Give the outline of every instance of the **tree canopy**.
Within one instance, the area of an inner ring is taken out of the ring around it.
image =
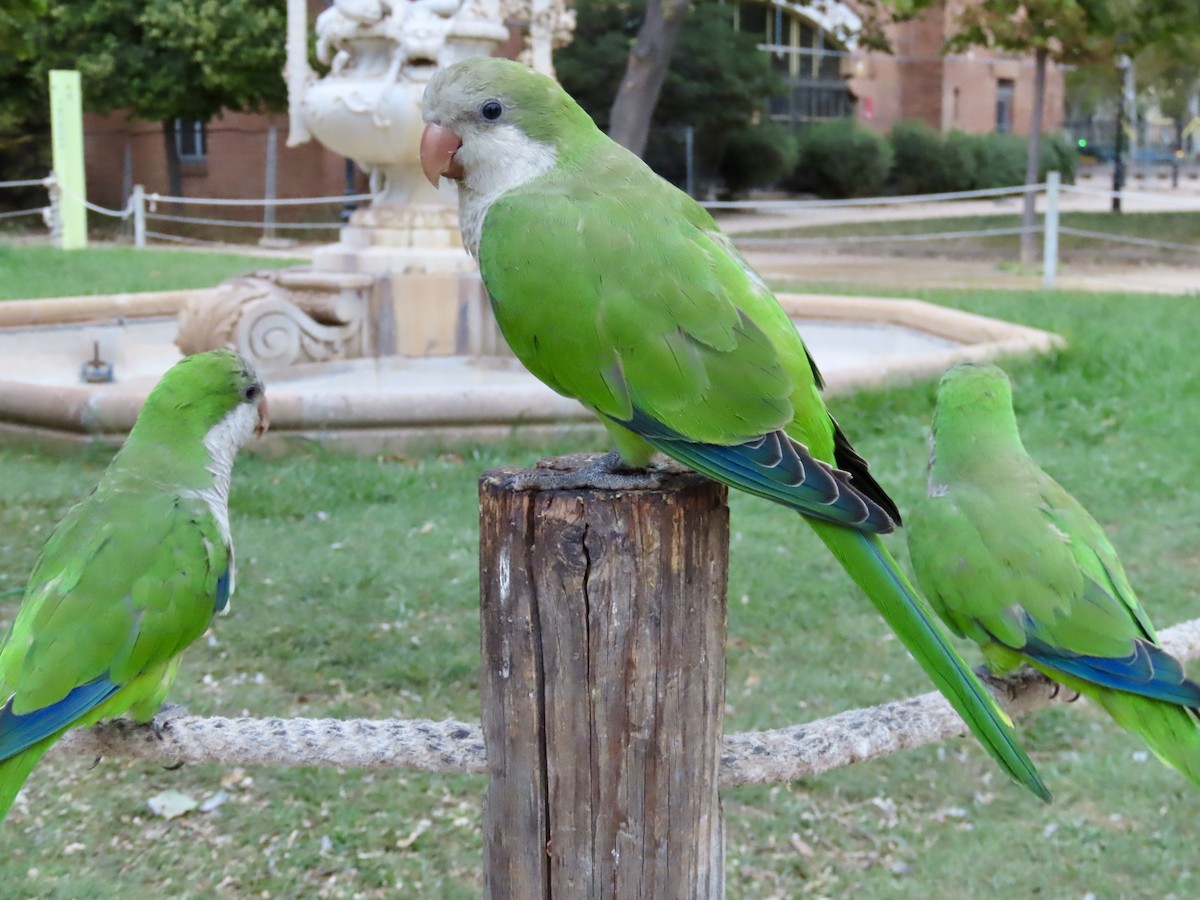
[[[733,29],[730,9],[713,3],[692,6],[686,14],[650,123],[653,129],[646,152],[647,160],[666,176],[679,179],[682,156],[675,134],[681,125],[694,127],[700,168],[710,172],[716,166],[729,135],[749,125],[760,115],[767,98],[783,89],[781,81],[771,68],[769,57],[757,50],[758,38]],[[578,0],[576,7],[578,19],[574,42],[555,53],[555,65],[560,81],[602,128],[608,132],[612,107],[632,47],[645,16],[646,0]]]
[[[49,69],[78,69],[82,77],[84,110],[97,113],[127,110],[137,119],[162,122],[173,193],[180,191],[178,156],[167,133],[176,119],[207,121],[226,111],[282,110],[287,100],[283,77],[285,21],[283,5],[273,0],[37,0],[33,3],[0,0],[0,119],[0,130],[41,134],[45,127]]]
[[[37,52],[35,71],[41,83],[51,68],[78,68],[83,78],[85,109],[98,113],[127,108],[137,118],[153,121],[181,118],[207,120],[227,111],[282,110],[287,98],[283,78],[285,17],[281,4],[265,0],[51,0],[31,31],[30,42]]]

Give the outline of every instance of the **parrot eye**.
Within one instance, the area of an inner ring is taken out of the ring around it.
[[[480,114],[485,120],[494,121],[498,119],[503,113],[503,106],[498,100],[490,99],[483,102],[479,109]]]
[[[251,384],[244,388],[242,392],[243,399],[247,402],[253,402],[259,399],[262,392],[260,386],[256,384]]]

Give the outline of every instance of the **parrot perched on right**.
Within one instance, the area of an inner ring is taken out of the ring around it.
[[[477,258],[497,323],[517,358],[545,384],[591,409],[608,430],[617,450],[588,476],[600,479],[647,467],[657,450],[726,485],[784,505],[803,516],[992,756],[1018,781],[1047,801],[1050,793],[1015,738],[1011,721],[957,653],[880,538],[899,524],[899,511],[831,416],[820,395],[821,377],[794,324],[766,286],[703,208],[601,132],[591,118],[553,79],[510,60],[472,56],[438,72],[424,90],[421,165],[433,184],[444,176],[457,181],[464,246]]]
[[[234,352],[218,350],[185,358],[165,374],[148,397],[127,439],[89,496],[70,510],[51,534],[38,557],[13,624],[0,645],[0,822],[4,819],[24,781],[43,754],[70,728],[85,727],[126,712],[138,723],[152,720],[176,675],[182,651],[204,633],[214,615],[226,608],[235,583],[227,500],[233,463],[240,446],[268,427],[263,383],[250,365]]]
[[[1008,375],[998,367],[966,364],[947,371],[940,382],[932,430],[927,495],[908,517],[908,544],[917,579],[929,601],[955,633],[978,642],[993,672],[1006,673],[1027,662],[1049,678],[1099,703],[1118,724],[1142,738],[1155,755],[1200,786],[1200,685],[1186,678],[1181,663],[1159,646],[1153,626],[1128,581],[1116,553],[1100,526],[1066,490],[1042,471],[1025,450],[1018,432]]]

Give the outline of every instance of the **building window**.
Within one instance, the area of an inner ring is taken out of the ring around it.
[[[995,131],[999,133],[1011,133],[1013,129],[1013,112],[1015,88],[1015,82],[1010,79],[999,79],[997,83],[996,102],[996,118]]]
[[[180,160],[184,162],[201,162],[207,159],[207,143],[206,124],[202,121],[175,119],[175,141]]]
[[[751,34],[761,41],[758,49],[769,54],[774,67],[784,81],[787,91],[785,95],[769,98],[768,117],[793,129],[798,129],[814,121],[853,115],[854,101],[841,74],[841,62],[847,53],[817,25],[781,2],[771,3],[766,0],[741,0],[735,4],[735,29]]]

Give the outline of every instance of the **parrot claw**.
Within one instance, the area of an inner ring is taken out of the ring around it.
[[[163,740],[165,731],[169,728],[172,721],[185,717],[189,714],[187,708],[180,704],[169,703],[162,705],[152,718],[149,724],[156,739]]]
[[[1049,696],[1051,700],[1057,699],[1063,690],[1063,686],[1058,682],[1051,680],[1052,690]],[[1075,703],[1082,696],[1080,692],[1071,690],[1069,696],[1064,697],[1062,703]]]

